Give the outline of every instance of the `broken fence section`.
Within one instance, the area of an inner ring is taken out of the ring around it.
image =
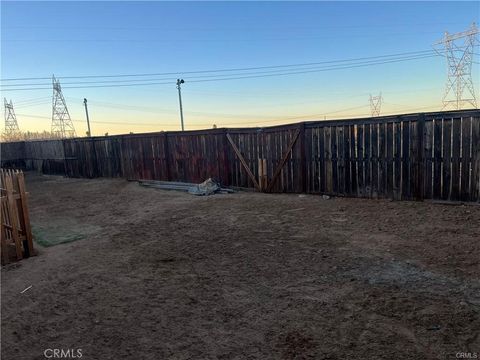
[[[24,176],[23,172],[16,170],[0,169],[1,187],[1,219],[0,224],[1,260],[2,264],[6,264],[10,262],[12,258],[19,260],[34,254],[32,233],[30,224],[28,204]]]

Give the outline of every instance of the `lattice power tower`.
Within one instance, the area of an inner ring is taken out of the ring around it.
[[[443,104],[443,110],[454,109],[459,110],[471,106],[477,109],[477,104],[474,86],[472,79],[472,68],[474,49],[477,40],[478,28],[474,22],[467,31],[451,34],[445,32],[443,39],[434,44],[434,47],[440,55],[445,56],[447,60],[447,80],[444,95],[442,100]]]
[[[372,117],[379,116],[380,116],[381,107],[383,98],[382,97],[381,92],[378,96],[374,96],[370,95],[370,105],[371,115]]]
[[[55,137],[60,138],[75,137],[76,135],[72,120],[71,120],[61,88],[59,80],[53,76],[52,80],[53,86],[52,113],[52,117],[51,132]]]
[[[13,106],[12,100],[8,103],[5,97],[4,100],[4,115],[5,119],[4,140],[9,141],[18,140],[20,136],[20,132],[17,121]]]

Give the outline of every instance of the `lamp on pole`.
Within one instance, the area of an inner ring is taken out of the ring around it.
[[[90,137],[92,136],[90,126],[88,110],[87,104],[87,100],[88,99],[84,98],[84,104],[85,108],[86,116],[88,131],[88,136]]]
[[[181,89],[181,83],[182,85],[185,81],[182,79],[177,79],[177,86],[179,97],[180,116],[181,118],[181,127],[182,131],[184,131],[184,127],[183,110],[182,106]]]

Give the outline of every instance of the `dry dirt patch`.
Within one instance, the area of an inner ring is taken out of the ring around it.
[[[32,223],[47,236],[60,237],[75,233],[83,235],[80,240],[40,249],[40,255],[2,269],[2,359],[41,359],[45,348],[81,348],[85,359],[244,359],[310,358],[341,359],[454,359],[457,352],[480,352],[480,263],[480,207],[435,205],[424,203],[353,199],[323,199],[319,196],[273,195],[250,193],[196,197],[182,193],[149,189],[118,179],[68,179],[27,174]],[[30,284],[34,286],[23,294],[19,293]]]

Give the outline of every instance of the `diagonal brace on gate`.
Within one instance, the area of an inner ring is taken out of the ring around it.
[[[266,192],[270,192],[273,187],[278,179],[282,169],[290,154],[298,138],[300,133],[300,129],[297,129],[293,136],[293,137],[284,154],[281,160],[277,166],[274,172],[274,174],[272,178],[267,187]]]
[[[247,173],[249,177],[252,181],[254,184],[255,188],[261,191],[261,188],[254,175],[246,162],[239,149],[238,149],[230,135],[227,132],[226,136],[232,146],[233,149]]]

